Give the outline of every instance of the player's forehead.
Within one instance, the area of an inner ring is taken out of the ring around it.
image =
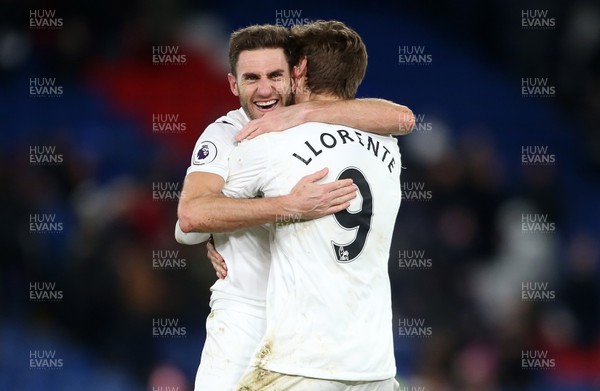
[[[237,65],[237,74],[242,75],[246,73],[259,74],[257,75],[267,74],[281,69],[285,74],[289,74],[289,66],[282,48],[270,48],[268,49],[244,50],[239,55]]]

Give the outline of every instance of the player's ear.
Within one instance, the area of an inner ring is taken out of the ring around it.
[[[300,59],[300,60],[297,66],[294,67],[293,72],[293,78],[296,79],[306,76],[307,61],[307,57],[305,56]]]
[[[231,91],[235,96],[239,96],[239,93],[236,78],[232,73],[228,73],[227,78],[228,76],[228,80],[230,87]]]

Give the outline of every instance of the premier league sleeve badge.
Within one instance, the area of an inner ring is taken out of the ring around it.
[[[204,141],[199,144],[194,152],[193,165],[202,165],[210,163],[216,159],[217,153],[217,149],[214,143],[208,141]]]

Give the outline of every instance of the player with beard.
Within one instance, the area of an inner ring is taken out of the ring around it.
[[[265,330],[265,302],[270,263],[268,232],[259,225],[275,221],[281,216],[294,215],[303,220],[317,218],[346,209],[356,194],[352,179],[346,179],[324,184],[316,184],[329,173],[326,168],[308,174],[297,182],[288,194],[275,197],[242,200],[224,197],[222,191],[229,174],[229,157],[235,146],[234,137],[250,119],[256,119],[290,103],[293,81],[290,70],[298,61],[289,44],[289,32],[281,27],[265,25],[248,27],[232,33],[230,43],[230,60],[231,72],[228,77],[232,93],[240,98],[242,108],[231,112],[206,128],[197,142],[186,177],[178,210],[179,221],[175,231],[179,242],[190,244],[206,240],[208,236],[201,233],[213,232],[215,246],[227,261],[227,278],[217,280],[211,288],[211,313],[207,320],[207,335],[196,379],[196,390],[231,390],[245,369]],[[312,121],[337,121],[343,116],[348,126],[365,119],[360,106],[378,104],[379,110],[369,112],[378,131],[388,133],[392,128],[399,132],[398,119],[407,108],[389,102],[374,100],[366,102],[353,101],[333,102],[328,110],[315,112]]]

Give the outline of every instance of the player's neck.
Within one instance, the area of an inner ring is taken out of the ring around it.
[[[308,101],[333,101],[342,100],[339,97],[331,94],[315,94],[311,93],[309,96]]]

